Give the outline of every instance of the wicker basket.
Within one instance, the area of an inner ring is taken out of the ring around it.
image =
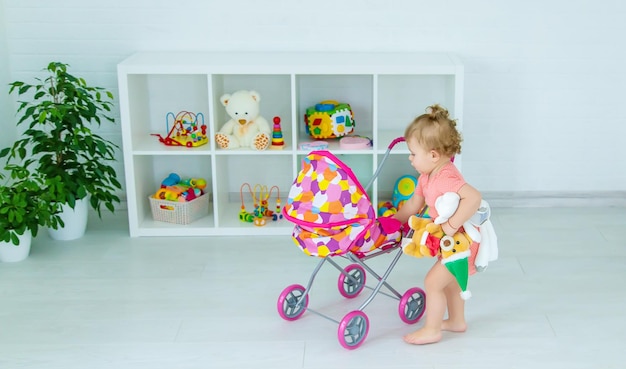
[[[209,214],[209,194],[206,193],[201,196],[189,202],[177,202],[158,199],[151,197],[149,199],[154,220],[165,222],[185,225],[193,222]]]

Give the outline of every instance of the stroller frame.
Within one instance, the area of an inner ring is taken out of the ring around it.
[[[285,288],[278,298],[277,307],[278,313],[284,319],[290,321],[297,320],[307,311],[338,324],[337,338],[342,346],[347,349],[356,349],[364,342],[369,331],[369,320],[364,310],[379,293],[399,301],[398,312],[401,320],[408,324],[413,324],[419,321],[425,312],[426,300],[425,292],[421,288],[415,287],[409,289],[402,294],[392,287],[387,280],[403,253],[400,241],[390,246],[380,248],[366,254],[359,254],[349,251],[341,255],[328,254],[319,260],[305,287],[299,284],[293,284]],[[329,263],[340,272],[337,286],[341,295],[346,298],[356,298],[366,287],[372,291],[356,310],[351,311],[339,320],[308,307],[309,295],[316,277],[325,263]],[[381,276],[368,265],[364,261],[396,251],[390,264]],[[405,138],[399,137],[390,143],[385,154],[371,179],[364,188],[368,190],[377,178],[393,148],[398,142],[403,142]],[[373,276],[378,282],[375,287],[366,285],[366,272]],[[353,263],[344,268],[332,258],[339,256]]]

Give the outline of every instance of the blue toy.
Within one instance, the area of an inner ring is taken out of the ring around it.
[[[161,188],[163,188],[169,186],[173,186],[177,184],[181,181],[181,179],[179,175],[175,173],[170,173],[161,183]]]
[[[399,177],[395,183],[392,198],[392,204],[396,209],[400,209],[404,201],[405,201],[412,197],[418,182],[417,178],[412,175],[404,175]]]
[[[412,197],[418,183],[418,179],[412,175],[403,175],[397,179],[394,185],[394,190],[392,196],[392,201],[379,202],[378,207],[378,216],[390,216],[394,214],[403,206],[404,202]],[[430,218],[427,208],[426,211],[419,216],[426,218]]]

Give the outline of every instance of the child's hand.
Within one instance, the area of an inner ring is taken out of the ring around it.
[[[459,228],[453,228],[450,224],[449,222],[444,222],[446,223],[441,224],[442,230],[446,236],[447,235],[452,236],[457,233],[458,229]]]

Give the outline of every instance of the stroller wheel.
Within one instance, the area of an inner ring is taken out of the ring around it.
[[[365,286],[366,278],[365,270],[361,266],[357,264],[352,264],[343,269],[350,277],[349,277],[342,273],[339,275],[338,282],[338,289],[341,295],[347,298],[353,298],[359,295]]]
[[[400,300],[398,312],[402,321],[409,324],[413,324],[419,321],[425,312],[426,302],[426,294],[422,289],[415,287],[406,291]]]
[[[280,316],[284,319],[290,321],[296,320],[305,312],[308,305],[308,295],[304,295],[305,288],[298,284],[294,284],[285,288],[279,296],[277,304],[277,309]]]
[[[363,312],[358,310],[348,313],[341,321],[338,330],[338,340],[343,347],[350,350],[355,349],[362,344],[367,336],[369,329],[369,321],[366,314]]]

